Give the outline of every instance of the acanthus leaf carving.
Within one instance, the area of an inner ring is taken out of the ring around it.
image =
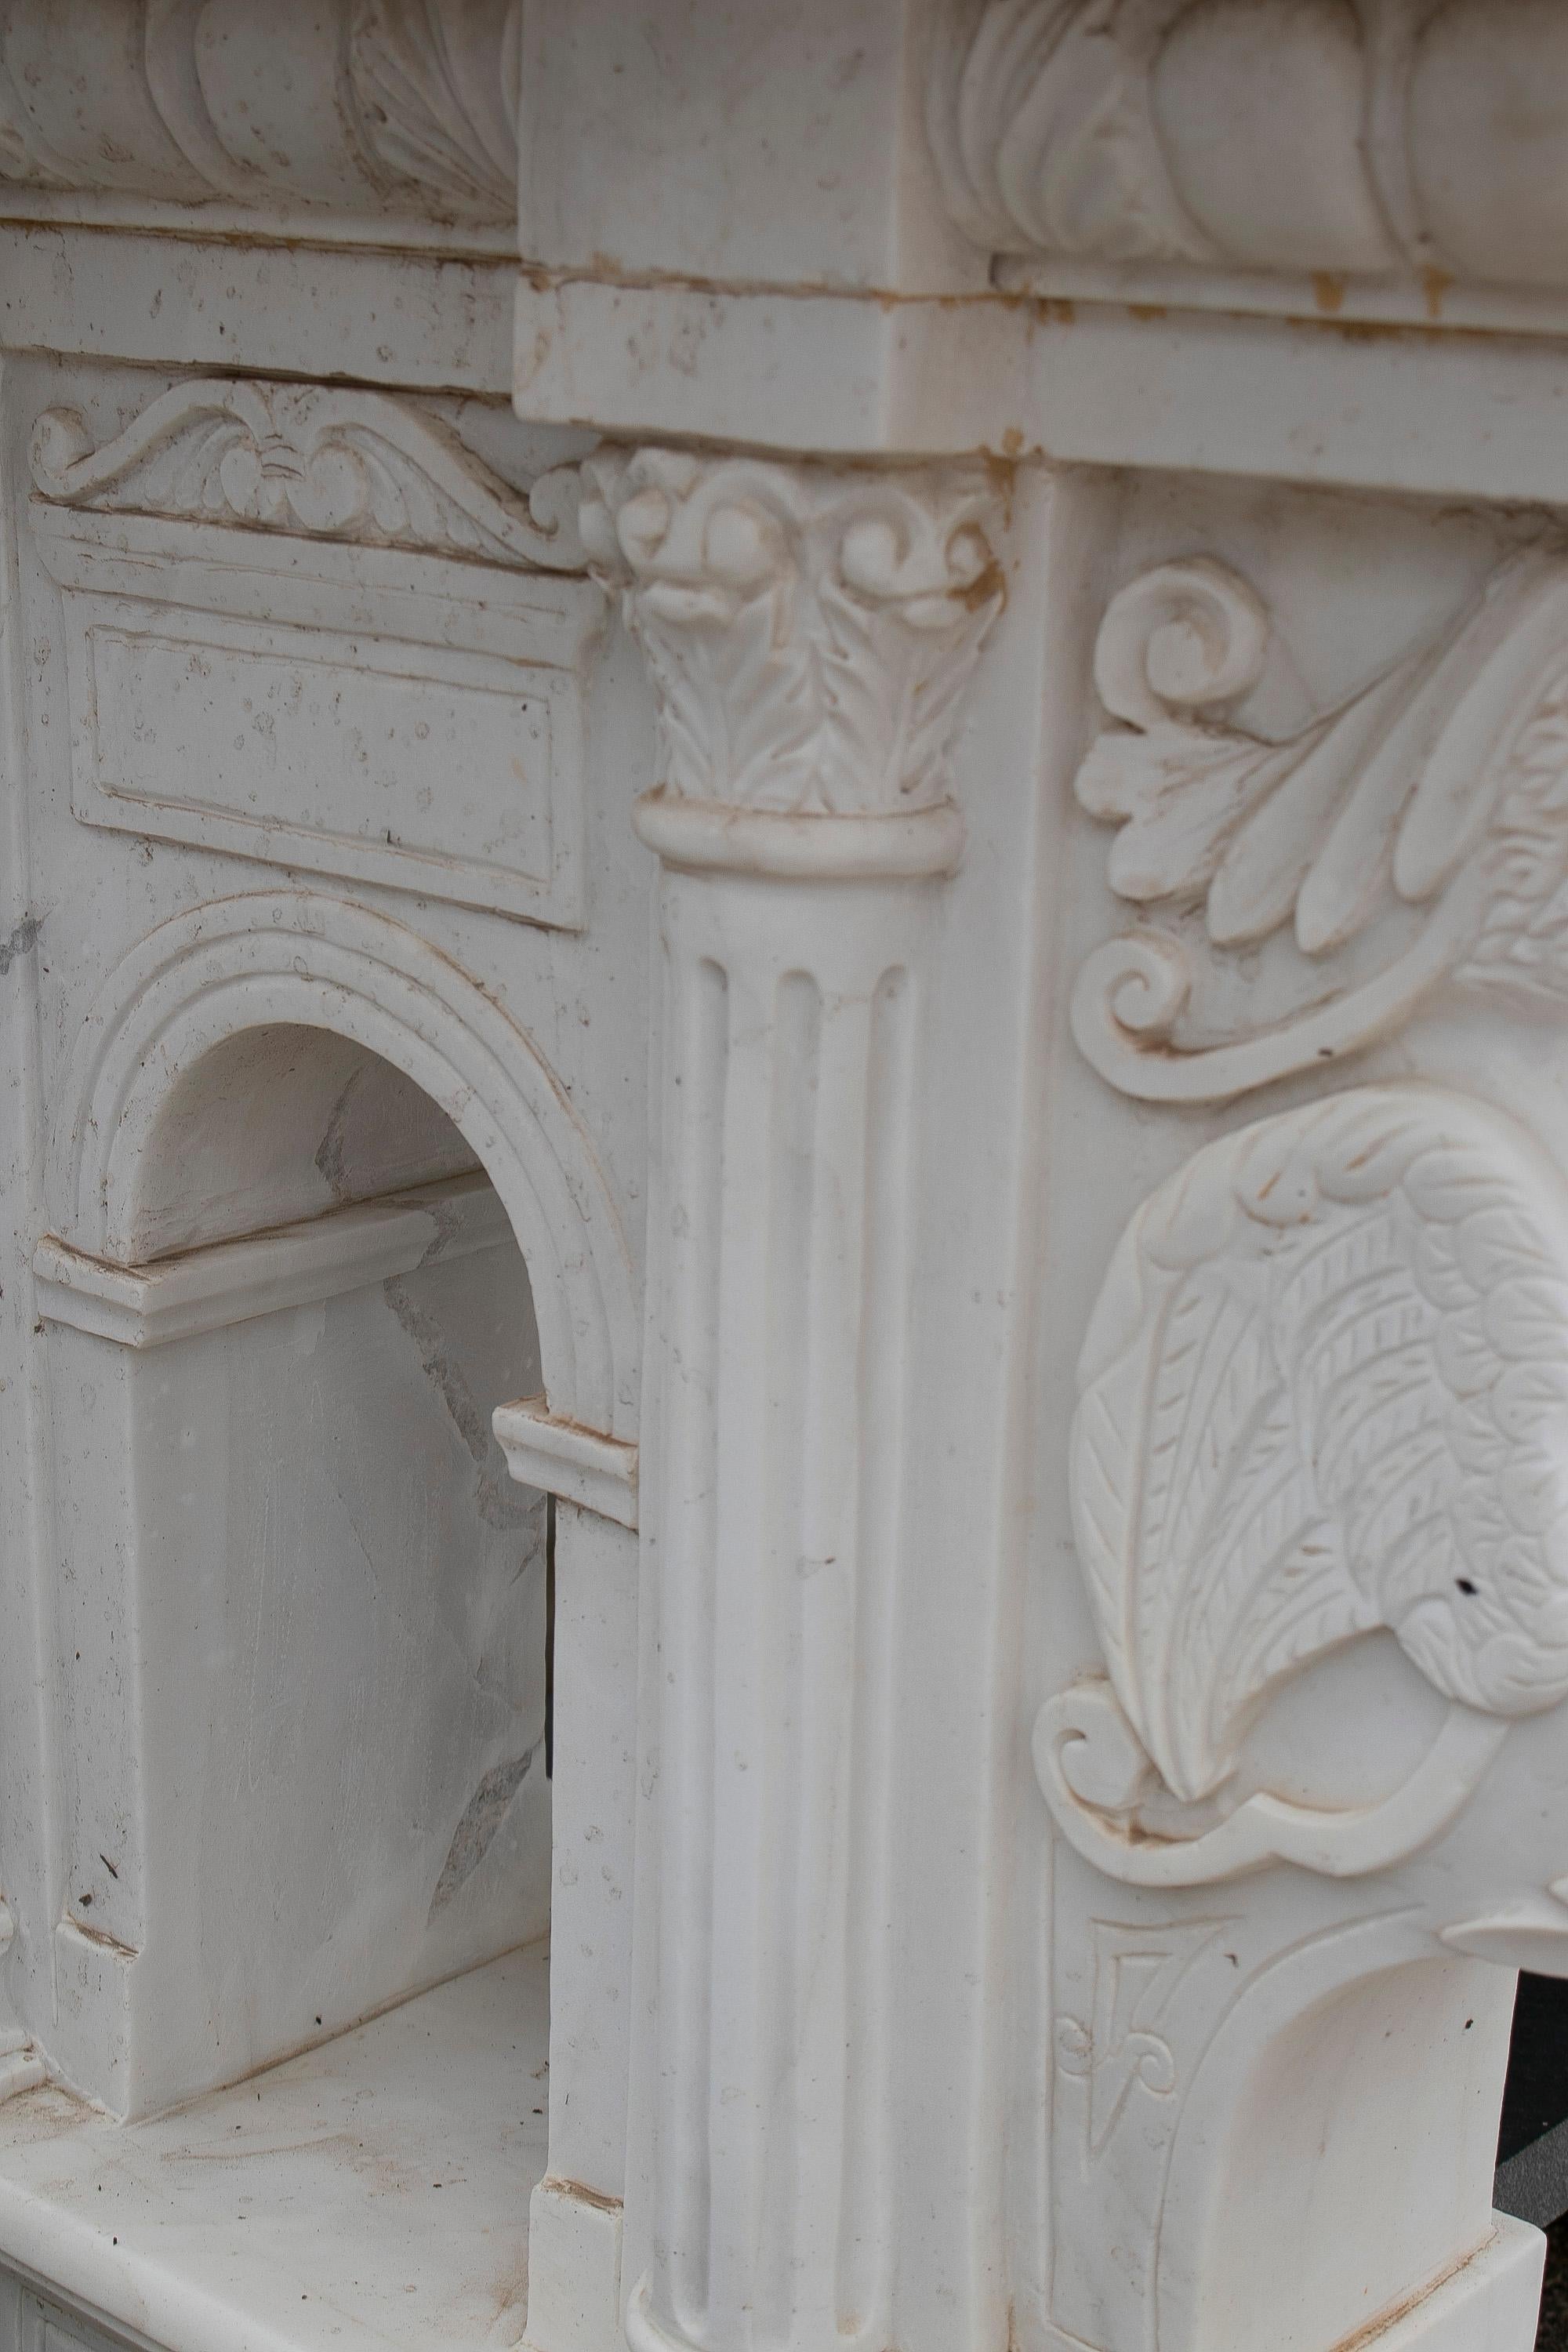
[[[418,547],[489,562],[576,569],[583,553],[558,477],[545,475],[527,499],[492,474],[441,420],[396,399],[376,393],[210,379],[182,383],[154,400],[120,434],[97,446],[78,411],[47,410],[34,428],[29,458],[37,488],[50,501],[104,509],[222,521],[376,543]]]
[[[781,814],[861,814],[934,808],[946,795],[948,751],[959,704],[984,637],[1003,602],[1002,577],[985,534],[997,500],[983,472],[968,467],[915,470],[896,477],[646,450],[587,460],[582,528],[591,570],[622,602],[658,690],[664,753],[663,790],[668,795]]]
[[[1458,619],[1344,702],[1282,742],[1248,733],[1226,715],[1258,681],[1268,637],[1268,617],[1251,585],[1225,565],[1202,557],[1158,566],[1113,597],[1100,627],[1094,667],[1100,697],[1113,719],[1081,763],[1075,789],[1089,813],[1117,828],[1107,877],[1120,898],[1165,920],[1111,940],[1086,959],[1073,993],[1073,1031],[1088,1058],[1112,1085],[1149,1100],[1218,1100],[1364,1045],[1408,1015],[1439,980],[1510,988],[1559,1003],[1568,997],[1568,798],[1561,753],[1568,738],[1568,688],[1561,649],[1568,611],[1568,563],[1545,546],[1505,559]],[[1296,1006],[1276,1020],[1219,1032],[1202,1001],[1204,967],[1279,940],[1297,951]]]
[[[1510,1722],[1568,1697],[1568,1190],[1528,1139],[1500,1113],[1431,1087],[1362,1088],[1258,1123],[1205,1148],[1137,1212],[1118,1246],[1084,1344],[1069,1461],[1075,1533],[1110,1681],[1079,1685],[1043,1709],[1035,1739],[1041,1781],[1068,1837],[1102,1867],[1142,1883],[1194,1884],[1279,1856],[1335,1875],[1382,1866],[1434,1835],[1460,1809]],[[1275,1689],[1319,1656],[1384,1626],[1450,1706],[1447,1727],[1410,1781],[1382,1804],[1336,1814],[1253,1794],[1223,1811],[1248,1728]]]

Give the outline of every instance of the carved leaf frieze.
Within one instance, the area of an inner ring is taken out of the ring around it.
[[[1110,941],[1086,959],[1073,998],[1074,1034],[1100,1073],[1129,1094],[1166,1100],[1219,1099],[1363,1045],[1400,1021],[1444,978],[1568,1000],[1568,564],[1558,551],[1536,548],[1508,558],[1457,621],[1342,705],[1283,741],[1263,740],[1226,717],[1260,677],[1270,628],[1262,603],[1241,576],[1206,557],[1161,566],[1123,589],[1108,608],[1096,647],[1096,686],[1113,720],[1082,761],[1075,788],[1088,812],[1117,829],[1107,865],[1113,891],[1162,921]],[[1291,1003],[1279,1014],[1227,1027],[1206,1001],[1218,969],[1280,937],[1298,951]]]
[[[482,226],[509,226],[516,218],[519,0],[333,0],[321,10],[260,10],[243,15],[133,0],[118,11],[117,70],[102,71],[100,11],[89,0],[63,0],[44,13],[25,0],[0,0],[0,177],[40,189],[125,194],[188,203],[291,205]],[[332,95],[324,106],[304,103],[300,93],[320,88]]]
[[[1251,1724],[1279,1683],[1353,1638],[1384,1626],[1451,1707],[1456,1731],[1424,1794],[1411,1786],[1383,1809],[1395,1838],[1429,1833],[1496,1748],[1499,1724],[1556,1706],[1568,1693],[1568,1190],[1526,1136],[1495,1111],[1432,1087],[1362,1088],[1258,1123],[1202,1150],[1134,1215],[1114,1255],[1083,1349],[1069,1458],[1075,1534],[1110,1679],[1050,1704],[1037,1732],[1037,1759],[1059,1818],[1100,1819],[1094,1858],[1116,1867],[1112,1819],[1131,1824],[1159,1782],[1178,1801],[1168,1880],[1203,1879],[1279,1853],[1330,1871],[1372,1866],[1354,1855],[1369,1822],[1249,1798],[1213,1825]]]
[[[658,692],[668,794],[788,813],[848,814],[931,807],[945,796],[949,742],[981,642],[1004,601],[1001,573],[985,535],[997,501],[983,473],[967,467],[884,476],[647,451],[586,461],[582,530],[594,574],[622,595],[628,624],[640,641]]]
[[[1455,0],[1433,8],[1401,0],[985,0],[932,69],[927,121],[950,211],[962,230],[993,253],[1042,264],[1228,272],[1328,273],[1327,308],[1336,308],[1346,281],[1413,280],[1434,313],[1452,282],[1527,289],[1564,287],[1563,164],[1568,154],[1568,112],[1556,101],[1565,59],[1562,25],[1532,0]],[[1532,92],[1531,166],[1512,173],[1500,161],[1514,144],[1521,91]]]
[[[544,477],[526,499],[486,467],[438,418],[381,394],[212,379],[184,383],[153,401],[120,434],[96,446],[80,415],[66,408],[47,411],[35,426],[30,454],[34,481],[47,499],[106,510],[194,518],[383,544],[418,547],[489,562],[577,568],[583,558],[564,485],[575,486],[575,472]]]

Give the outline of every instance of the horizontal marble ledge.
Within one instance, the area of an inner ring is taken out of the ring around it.
[[[244,243],[203,233],[207,216],[192,215],[153,234],[143,226],[73,227],[17,217],[15,202],[0,183],[0,233],[7,346],[134,363],[263,372],[310,380],[336,377],[406,391],[444,391],[504,399],[510,388],[514,260],[304,244]]]
[[[354,1205],[301,1223],[194,1250],[137,1267],[118,1266],[78,1252],[51,1235],[40,1243],[33,1259],[39,1317],[128,1348],[141,1349],[183,1340],[254,1318],[321,1301],[409,1274],[426,1262],[449,1262],[511,1241],[511,1229],[500,1200],[485,1176],[468,1175]]]
[[[16,2273],[70,2320],[42,2338],[56,2352],[118,2352],[126,2344],[173,2352],[481,2352],[521,2339],[525,2280],[522,2218],[547,2164],[543,2086],[549,2046],[549,1955],[536,1944],[458,1976],[344,2034],[169,2115],[125,2126],[50,2084],[0,2106],[0,2290]]]
[[[542,1490],[633,1530],[638,1526],[637,1446],[574,1423],[552,1417],[543,1394],[500,1405],[491,1423],[514,1479],[526,1486]]]
[[[1568,497],[1568,465],[1561,429],[1562,345],[1545,337],[1258,316],[1002,294],[912,299],[531,277],[518,286],[513,405],[528,423],[589,426],[621,439],[705,440],[788,453],[846,457],[944,457],[981,451],[995,457],[1266,476],[1281,480],[1502,499]]]

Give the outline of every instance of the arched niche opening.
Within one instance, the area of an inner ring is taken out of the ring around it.
[[[167,2196],[169,2133],[226,2196],[209,2246],[236,2309],[295,2316],[297,2301],[375,2317],[378,2343],[442,2330],[463,2341],[514,2340],[525,2299],[531,2341],[616,2340],[627,2125],[632,1866],[636,1802],[637,1296],[620,1208],[572,1097],[510,1010],[405,923],[321,892],[283,887],[201,903],[148,932],[104,977],[57,1083],[34,1290],[48,1344],[56,1520],[57,1774],[63,1907],[56,1910],[49,2070],[118,2117],[75,2136],[83,2164],[107,2163],[148,2211]],[[331,1580],[314,1577],[281,1609],[284,1531],[319,1558],[320,1490],[363,1606],[352,1672],[312,1631]],[[553,1496],[552,1773],[541,1778],[539,1536]],[[310,1696],[268,1750],[241,1735],[282,1658]],[[274,2150],[320,2144],[306,2200]],[[440,1530],[407,1424],[443,1466]],[[262,1642],[230,1639],[233,1593],[245,1592]],[[401,2302],[406,2247],[417,2242],[422,2311]],[[376,1868],[303,1868],[326,1855],[375,1853]],[[194,1862],[226,1823],[231,1849],[211,1873]],[[489,1416],[497,1417],[517,1495],[505,1495]],[[399,1549],[405,1583],[378,1576],[382,1543]]]
[[[384,1194],[481,1171],[478,1154],[439,1107],[404,1072],[355,1040],[325,1027],[279,1023],[242,1030],[214,1045],[174,1079],[161,1105],[157,1123],[141,1161],[127,1251],[133,1262],[151,1261],[247,1233],[292,1223]]]
[[[531,1946],[543,1962],[551,1911],[552,1814],[546,1738],[550,1502],[511,1477],[490,1423],[495,1406],[542,1390],[538,1322],[528,1271],[502,1202],[458,1126],[408,1076],[358,1041],[320,1026],[276,1022],[226,1036],[178,1070],[141,1145],[127,1255],[93,1317],[80,1297],[51,1325],[68,1685],[68,1853],[59,1972],[77,1995],[64,2057],[72,2079],[124,2116],[146,2115],[236,2081],[442,1982]]]

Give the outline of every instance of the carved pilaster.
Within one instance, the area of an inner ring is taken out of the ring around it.
[[[889,477],[649,452],[593,463],[582,530],[599,575],[619,591],[658,689],[665,772],[635,820],[661,859],[662,979],[649,1238],[655,1387],[647,1406],[643,1510],[657,1717],[642,1735],[656,1879],[639,1993],[656,2015],[644,2214],[632,2213],[627,2334],[633,2346],[845,2347],[887,2341],[891,2244],[888,2120],[889,1748],[896,1612],[914,1103],[926,933],[963,835],[947,790],[946,754],[963,686],[1001,597],[984,477],[965,470]]]

